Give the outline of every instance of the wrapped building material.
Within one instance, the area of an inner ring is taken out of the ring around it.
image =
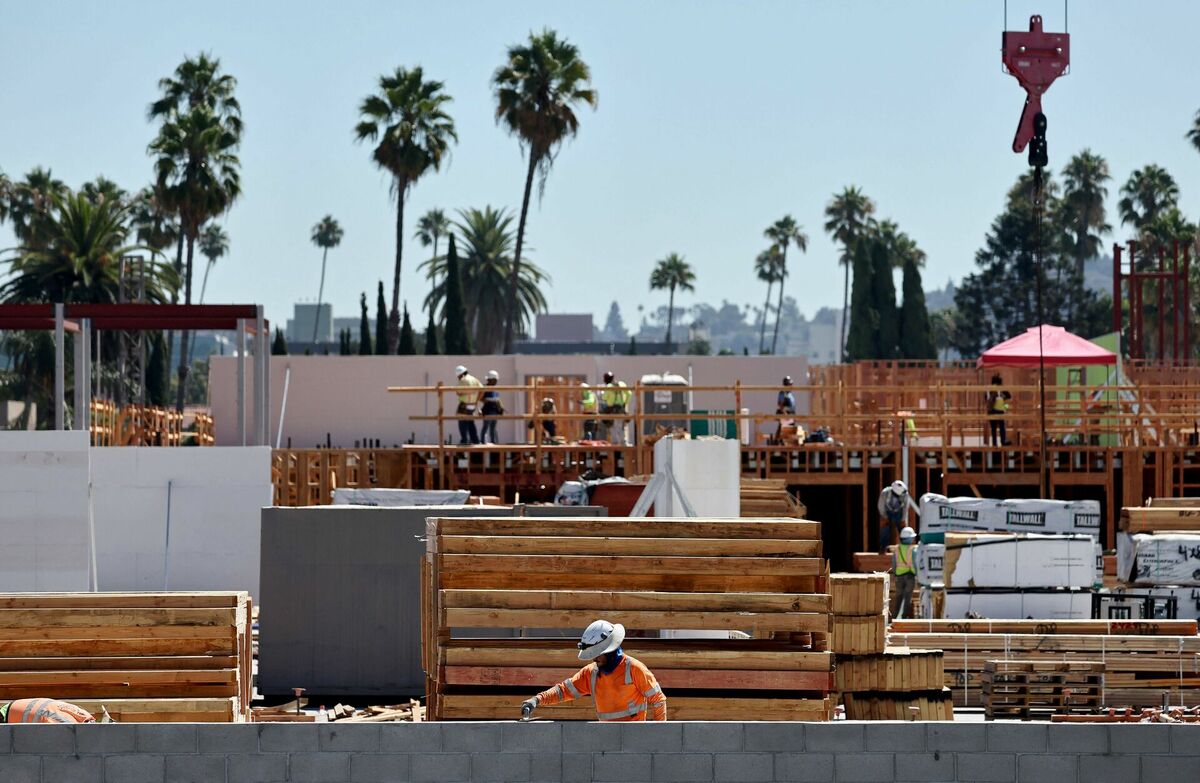
[[[966,497],[949,498],[935,493],[927,493],[920,498],[920,533],[924,534],[954,531],[988,531],[1049,534],[1086,533],[1097,537],[1101,528],[1101,511],[1099,502],[1094,500],[1063,501],[1038,499],[1012,499],[1008,500]]]
[[[1089,588],[1100,583],[1102,578],[1102,551],[1096,539],[1086,535],[1044,535],[960,534],[947,534],[944,552],[942,578],[938,579],[935,572],[927,570],[926,577],[929,583],[941,581],[947,588]]]
[[[1152,585],[1200,585],[1200,533],[1164,533],[1160,534],[1119,534],[1117,544],[1118,576],[1124,580],[1135,584]]]
[[[934,587],[923,587],[920,597],[922,616],[928,618],[962,619],[969,618],[1008,619],[1036,619],[1049,621],[1091,618],[1092,591],[1088,589],[1029,588],[1025,589],[941,589]]]

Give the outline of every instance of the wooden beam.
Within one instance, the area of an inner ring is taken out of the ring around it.
[[[445,628],[584,628],[596,619],[597,611],[603,611],[605,618],[630,628],[643,630],[662,629],[744,630],[752,629],[797,632],[829,632],[831,615],[823,613],[787,613],[636,611],[603,609],[568,610],[465,608],[443,609]]]
[[[663,688],[691,689],[778,690],[827,692],[832,689],[833,677],[832,672],[788,671],[748,671],[737,669],[722,670],[714,669],[699,670],[663,669],[656,672],[656,679]],[[578,671],[578,667],[573,668],[497,666],[493,667],[446,666],[444,685],[497,686],[516,686],[543,689],[548,688],[571,677]]]
[[[128,627],[203,626],[207,627],[232,626],[237,622],[236,608],[211,608],[189,609],[163,608],[75,608],[0,609],[0,629],[41,628],[53,627],[62,628],[123,626]]]
[[[701,574],[631,574],[621,574],[620,585],[629,590],[688,592],[757,592],[820,593],[826,589],[826,576],[758,575],[748,576]],[[511,574],[511,579],[498,580],[496,572],[458,572],[439,575],[438,582],[443,588],[460,589],[486,589],[497,588],[566,590],[575,589],[610,589],[615,581],[608,573],[535,573]]]
[[[814,576],[822,574],[825,568],[823,560],[814,558],[699,557],[581,556],[541,555],[514,556],[498,555],[438,555],[436,557],[443,572],[496,573],[510,574],[518,581],[533,573],[588,573],[612,575],[641,574],[781,575]]]
[[[830,596],[826,594],[742,593],[641,592],[568,590],[556,591],[530,590],[440,590],[441,605],[448,608],[487,607],[506,609],[573,610],[586,609],[637,611],[723,611],[765,613],[829,612]]]
[[[438,536],[437,551],[442,554],[519,555],[611,555],[658,556],[667,551],[676,556],[699,557],[768,557],[773,556],[820,557],[822,544],[820,540],[759,540],[672,538],[644,538],[590,537],[571,535],[561,536]]]
[[[831,719],[833,706],[830,699],[741,698],[697,697],[672,697],[668,693],[668,716],[669,720],[825,721]],[[441,710],[436,719],[449,720],[501,720],[519,717],[522,697],[516,696],[447,695],[441,696]],[[597,715],[590,697],[565,704],[539,709],[538,715],[551,720],[581,720],[594,721]]]
[[[477,536],[582,536],[586,535],[619,537],[731,539],[821,540],[820,522],[791,519],[778,520],[764,519],[753,522],[660,518],[638,519],[606,518],[601,519],[491,518],[438,518],[430,521],[429,529],[433,534]]]
[[[667,641],[627,638],[624,648],[654,671],[670,669],[695,670],[735,668],[760,671],[801,671],[830,672],[833,664],[833,653],[803,651],[754,649],[757,643],[744,640],[723,649],[708,649],[661,645],[654,642]],[[443,649],[447,666],[547,666],[565,668],[580,667],[576,648],[567,640],[532,642],[528,640],[504,640],[505,645],[489,646],[484,640],[455,640]]]

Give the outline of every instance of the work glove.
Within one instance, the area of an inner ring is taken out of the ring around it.
[[[530,716],[537,706],[537,702],[536,698],[526,700],[522,704],[522,718],[524,719]]]

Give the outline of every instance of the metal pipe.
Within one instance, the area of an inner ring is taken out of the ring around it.
[[[64,328],[64,306],[61,302],[54,305],[55,321],[55,364],[53,413],[55,430],[63,430],[65,425],[65,361]]]

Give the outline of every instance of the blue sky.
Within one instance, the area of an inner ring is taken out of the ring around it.
[[[843,185],[859,185],[928,252],[927,289],[971,271],[975,251],[1025,160],[1009,149],[1025,94],[999,67],[1002,0],[983,2],[616,2],[293,2],[5,2],[0,13],[0,168],[14,177],[41,163],[73,187],[101,173],[134,190],[152,177],[145,148],[154,131],[143,115],[157,84],[185,55],[210,50],[237,79],[244,114],[243,197],[224,220],[233,247],[209,281],[209,302],[260,301],[279,324],[298,300],[315,300],[321,255],[309,240],[310,227],[327,212],[341,220],[346,239],[331,255],[326,295],[340,317],[356,314],[358,293],[391,276],[394,214],[386,177],[352,139],[358,104],[385,70],[418,64],[447,85],[460,138],[448,168],[421,181],[410,195],[406,233],[428,207],[518,207],[524,166],[516,141],[495,125],[489,78],[509,45],[542,26],[554,27],[578,45],[593,71],[599,109],[583,115],[580,135],[563,149],[529,225],[532,258],[554,277],[547,293],[552,311],[595,312],[600,323],[613,299],[621,301],[627,325],[666,299],[646,286],[652,262],[672,251],[684,254],[697,272],[697,291],[679,301],[757,303],[764,293],[750,270],[765,226],[786,212],[803,224],[811,239],[807,254],[793,260],[788,290],[805,314],[842,302],[837,250],[821,230],[823,206]],[[1071,4],[1072,73],[1051,88],[1045,100],[1052,167],[1086,146],[1107,157],[1113,171],[1109,222],[1115,223],[1116,192],[1133,169],[1152,162],[1166,167],[1180,183],[1186,215],[1200,218],[1200,155],[1183,138],[1199,105],[1194,39],[1200,4],[1185,1],[1142,3],[1096,0]],[[429,285],[415,270],[428,251],[407,240],[401,296],[416,310]],[[1029,13],[1041,11],[1050,30],[1062,29],[1062,3],[1009,1],[1009,26],[1023,29]],[[13,245],[8,227],[0,227],[0,248]]]

